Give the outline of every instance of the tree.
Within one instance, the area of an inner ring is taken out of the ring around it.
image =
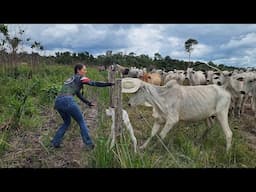
[[[1,24],[0,27],[0,34],[4,35],[3,36],[2,43],[1,41],[1,46],[7,45],[5,46],[9,49],[11,58],[11,67],[16,69],[16,58],[18,49],[22,41],[22,37],[25,31],[19,27],[18,34],[15,33],[12,37],[11,35],[7,25]]]
[[[154,56],[154,60],[162,60],[162,57],[160,53],[155,53]]]
[[[32,45],[31,44],[32,54],[32,60],[31,65],[32,63],[32,70],[33,68],[33,67],[35,63],[36,62],[32,62],[37,58],[37,66],[39,63],[39,59],[40,55],[39,54],[34,52],[34,50],[43,51],[44,49],[44,48],[41,44],[40,42],[34,41]],[[35,59],[34,57],[35,55]]]
[[[106,52],[106,56],[111,56],[112,54],[112,50],[107,50]]]
[[[193,46],[194,45],[198,44],[198,41],[194,39],[190,39],[192,38],[188,39],[185,43],[185,49],[187,53],[188,51],[189,57],[189,64],[190,62],[190,58],[192,50],[194,49]]]
[[[35,41],[31,46],[32,50],[35,49],[39,49],[41,51],[45,48],[40,44],[42,43]]]
[[[134,52],[131,52],[127,55],[133,57],[136,55]]]
[[[4,58],[4,57],[6,54],[6,48],[4,47],[6,43],[6,37],[8,33],[8,30],[7,25],[1,24],[0,25],[0,61],[1,65],[3,62],[3,72],[5,72],[6,68],[6,64]]]

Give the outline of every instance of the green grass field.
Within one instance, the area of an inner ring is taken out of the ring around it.
[[[129,134],[125,130],[122,137],[118,137],[115,145],[113,149],[109,150],[108,137],[110,133],[111,122],[111,118],[106,116],[105,111],[109,104],[109,89],[103,89],[95,87],[85,86],[84,91],[88,99],[97,101],[98,105],[97,124],[97,128],[93,135],[96,145],[95,150],[90,153],[82,152],[80,158],[75,160],[80,167],[103,168],[217,168],[254,168],[256,164],[256,154],[255,150],[248,142],[245,136],[241,134],[241,131],[248,131],[256,125],[255,118],[249,117],[238,120],[230,118],[229,121],[233,134],[232,148],[227,154],[226,149],[226,142],[221,127],[216,123],[212,128],[208,135],[204,140],[200,140],[200,138],[206,128],[205,122],[196,122],[190,123],[180,122],[171,130],[162,142],[159,137],[153,138],[148,147],[144,150],[137,153],[133,153],[133,146]],[[54,111],[53,106],[54,99],[61,86],[63,81],[73,73],[73,66],[56,65],[52,66],[41,65],[31,79],[27,79],[28,66],[21,66],[18,68],[19,74],[16,79],[5,74],[0,74],[0,143],[0,167],[19,167],[19,163],[24,157],[16,153],[29,150],[16,145],[14,141],[21,141],[24,132],[37,133],[41,143],[37,149],[33,140],[27,142],[26,146],[30,146],[32,151],[37,151],[35,155],[31,156],[32,160],[41,157],[40,161],[45,163],[38,165],[32,163],[30,167],[50,167],[50,162],[57,158],[65,158],[60,154],[64,151],[53,151],[48,148],[49,142],[57,127],[50,127],[49,131],[44,131],[45,125],[50,126],[54,126],[62,121]],[[139,146],[149,137],[153,125],[152,108],[142,107],[128,108],[127,103],[130,96],[129,94],[123,94],[123,108],[128,112]],[[99,72],[94,68],[88,67],[88,77],[96,81],[107,81],[107,72]],[[73,136],[79,136],[79,130],[76,124],[72,122],[72,132],[67,135],[66,142],[71,141]],[[12,159],[6,158],[9,153],[13,153]],[[44,157],[39,155],[43,153],[47,153]],[[43,158],[47,156],[47,160]]]

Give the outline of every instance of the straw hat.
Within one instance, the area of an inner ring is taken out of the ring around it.
[[[142,82],[140,79],[134,78],[123,78],[122,81],[122,93],[135,93],[139,88]]]

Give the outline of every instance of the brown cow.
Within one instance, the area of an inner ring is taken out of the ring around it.
[[[142,75],[139,79],[143,80],[143,81],[156,85],[160,85],[158,86],[162,85],[162,81],[161,76],[159,73],[144,73],[143,76]]]

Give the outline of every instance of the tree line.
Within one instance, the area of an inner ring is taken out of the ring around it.
[[[198,61],[192,62],[190,60],[191,52],[193,49],[193,45],[198,44],[197,40],[193,39],[188,39],[185,43],[185,51],[187,51],[189,55],[189,61],[179,60],[172,58],[169,56],[164,57],[159,53],[155,53],[153,58],[145,54],[137,55],[133,51],[127,54],[121,53],[123,52],[114,53],[110,50],[107,50],[105,54],[96,57],[91,54],[87,51],[75,53],[76,52],[56,52],[54,56],[47,56],[43,54],[44,47],[39,41],[33,40],[29,37],[25,37],[23,28],[22,30],[20,27],[15,35],[11,35],[7,25],[3,24],[0,24],[0,64],[2,68],[5,73],[15,72],[15,70],[19,64],[26,63],[31,67],[31,74],[36,70],[38,65],[43,63],[46,64],[54,64],[73,65],[79,62],[85,63],[90,66],[103,66],[106,68],[110,65],[116,63],[127,67],[131,67],[146,68],[150,70],[154,68],[157,69],[162,69],[166,71],[177,69],[177,70],[181,69],[185,70],[189,67],[192,67],[196,70],[207,70],[210,68],[202,62]],[[211,60],[207,63],[222,70],[227,70],[242,69],[240,68],[227,66],[223,64],[216,65]],[[26,52],[27,51],[22,51],[22,47],[24,47],[24,45],[29,46],[32,50],[31,54]]]

